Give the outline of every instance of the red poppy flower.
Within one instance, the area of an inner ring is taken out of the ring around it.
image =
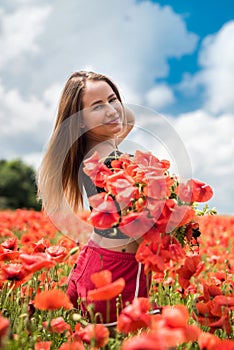
[[[89,198],[89,204],[92,208],[96,208],[101,205],[104,201],[108,201],[113,202],[113,198],[108,194],[105,192],[101,192],[94,195]],[[116,207],[114,207],[114,212],[117,212]]]
[[[132,212],[126,216],[122,216],[121,222],[119,226],[120,230],[126,235],[130,237],[137,238],[142,236],[149,231],[154,224],[154,220],[153,219],[148,217],[148,211],[144,210],[140,213],[136,212]]]
[[[230,312],[228,308],[229,307],[223,307],[217,303],[216,302],[215,298],[219,298],[219,296],[218,296],[205,303],[200,302],[196,303],[196,308],[198,312],[198,315],[193,315],[194,318],[202,325],[210,327],[212,334],[216,329],[220,328],[224,330],[227,334],[231,334],[232,330],[232,328],[230,322]]]
[[[200,234],[199,228],[199,224],[197,222],[191,221],[193,222],[188,223],[185,228],[186,232],[186,238],[189,243],[193,238],[195,233],[199,234],[195,237],[197,238]]]
[[[234,307],[234,296],[216,295],[218,296],[215,296],[213,300],[219,305],[222,306],[230,307]]]
[[[112,275],[111,271],[107,270],[102,270],[102,271],[95,273],[94,272],[91,276],[91,280],[94,284],[96,288],[98,288],[102,287],[111,283],[112,279]]]
[[[159,273],[164,271],[166,267],[166,263],[170,262],[172,260],[177,262],[185,257],[185,252],[181,245],[176,238],[170,235],[165,236],[161,235],[156,230],[155,239],[154,238],[154,234],[153,230],[148,234],[148,233],[143,237],[147,236],[139,246],[136,255],[137,262],[138,261],[145,265],[144,266],[145,273],[150,271],[159,272]]]
[[[173,306],[167,306],[162,309],[162,315],[156,315],[152,317],[151,328],[151,332],[156,335],[161,336],[165,341],[167,348],[174,347],[186,342],[192,341],[196,341],[201,331],[197,326],[189,325],[187,324],[189,316],[187,309],[184,305],[177,305]]]
[[[196,304],[196,308],[199,313],[199,314],[203,314],[203,315],[207,314],[207,316],[210,310],[209,307],[210,306],[209,302],[203,303],[205,302],[197,302]]]
[[[155,168],[159,168],[162,169],[163,172],[168,169],[169,169],[170,165],[170,162],[166,160],[161,160],[161,161],[150,152],[142,152],[138,150],[135,153],[134,158],[134,162],[145,167],[147,167],[151,166]]]
[[[37,235],[35,235],[35,232],[33,232],[29,233],[27,232],[21,235],[20,241],[22,246],[22,250],[27,251],[32,251],[32,249],[33,243],[41,238]]]
[[[9,250],[11,249],[6,249],[1,246],[0,247],[0,261],[6,261],[18,259],[19,255],[19,251]]]
[[[1,278],[2,280],[17,281],[22,281],[28,274],[28,272],[26,272],[24,267],[21,264],[17,263],[13,263],[11,264],[2,265],[1,268]]]
[[[98,277],[100,277],[101,282],[95,285],[97,286],[101,284],[102,286],[97,288],[93,290],[88,291],[88,299],[91,301],[100,300],[98,301],[105,300],[109,300],[113,298],[118,296],[123,290],[125,286],[125,280],[122,278],[120,278],[115,281],[110,283],[109,280],[110,282],[109,274],[104,270],[94,274],[94,278],[92,274],[90,279],[96,283],[97,283]]]
[[[47,328],[49,324],[49,331],[52,332],[58,333],[62,333],[66,331],[70,331],[68,332],[72,333],[71,326],[67,323],[65,322],[63,317],[59,317],[52,319],[50,323],[47,322],[49,321],[46,321],[42,323],[44,328]]]
[[[181,226],[183,226],[189,223],[195,216],[195,210],[191,207],[186,205],[182,205],[180,206],[176,205],[173,209],[173,210],[169,218],[166,229],[166,232],[170,232],[175,229]]]
[[[173,307],[169,306],[167,306],[162,309],[162,316],[165,320],[168,326],[174,328],[183,327],[187,325],[189,318],[189,314],[187,308],[183,305],[177,305]]]
[[[186,258],[183,266],[177,270],[178,276],[178,280],[181,287],[185,289],[189,286],[191,277],[200,273],[204,267],[204,262],[201,262],[201,260],[200,256],[196,255],[189,257]]]
[[[203,332],[199,335],[198,342],[199,348],[202,350],[233,350],[234,348],[234,341],[232,340],[222,340],[218,337],[217,336],[207,332]]]
[[[223,329],[229,336],[232,332],[232,327],[230,323],[230,316],[227,312],[225,316],[225,314],[217,320],[212,322],[207,323],[206,325],[211,328],[211,332],[216,330],[218,328]]]
[[[123,278],[119,278],[119,279],[115,281],[110,284],[97,289],[92,290],[88,291],[88,298],[90,301],[101,300],[109,300],[113,298],[118,296],[123,290],[125,286],[125,281]]]
[[[133,180],[131,176],[127,175],[124,171],[120,171],[116,173],[111,174],[113,175],[108,176],[106,183],[106,188],[107,192],[109,192],[113,195],[115,196],[120,193],[121,190],[124,190],[129,187],[135,185],[135,181]]]
[[[226,272],[222,271],[218,271],[212,274],[212,279],[216,280],[215,281],[216,286],[217,285],[222,284],[225,280],[226,282],[227,276]]]
[[[9,250],[13,250],[13,251],[17,250],[18,246],[18,238],[16,237],[11,237],[2,243],[1,244],[2,247]]]
[[[221,341],[220,338],[210,333],[206,332],[201,332],[201,333],[198,338],[198,344],[200,349],[209,350],[214,350],[216,345],[218,345],[220,342]]]
[[[139,246],[136,255],[136,260],[141,263],[144,264],[144,271],[146,274],[151,271],[158,272],[163,272],[165,269],[165,264],[163,258],[157,254],[156,253],[159,246],[160,245],[156,242],[157,243],[151,242],[151,243],[143,241]]]
[[[198,298],[198,300],[210,301],[210,300],[219,295],[222,295],[222,290],[218,286],[214,285],[203,284],[203,295]]]
[[[225,340],[221,340],[212,350],[234,350],[234,342],[233,340],[223,339]],[[209,348],[208,350],[210,350]]]
[[[173,212],[176,205],[176,202],[172,199],[167,199],[164,201],[165,200],[157,201],[151,201],[150,204],[150,212],[155,221],[158,228],[161,232],[169,232],[170,228],[166,229],[170,218]]]
[[[25,269],[26,270],[30,272],[35,272],[43,268],[45,268],[49,269],[55,265],[55,261],[52,260],[49,255],[45,253],[41,253],[27,254],[22,253],[19,257],[22,262]]]
[[[9,229],[4,227],[0,227],[0,237],[14,237],[14,233]]]
[[[51,258],[58,263],[59,263],[63,262],[66,258],[68,254],[66,247],[64,247],[56,245],[57,246],[49,246],[51,247],[47,248],[46,253],[48,253]]]
[[[163,235],[157,227],[156,225],[153,225],[146,233],[142,238],[143,238],[145,242],[150,242],[154,241],[156,243],[161,243]]]
[[[190,179],[184,184],[185,183],[180,183],[177,190],[178,190],[178,194],[181,199],[185,202],[205,202],[212,198],[213,194],[213,191],[211,187],[202,182],[198,180]]]
[[[54,310],[64,307],[62,308],[68,309],[68,310],[73,308],[72,303],[71,303],[69,298],[62,290],[54,289],[55,290],[50,290],[41,292],[36,295],[34,301],[34,307],[43,310]]]
[[[93,152],[95,153],[89,158],[84,161],[84,165],[85,165],[83,169],[84,173],[88,175],[92,180],[97,187],[101,187],[101,188],[105,187],[106,180],[108,176],[112,174],[112,172],[104,163],[100,163],[99,158],[99,156],[97,152]]]
[[[50,350],[51,348],[52,342],[50,341],[40,341],[42,342],[37,342],[34,347],[34,350]]]
[[[150,173],[152,174],[146,174],[146,185],[144,188],[144,193],[149,199],[149,197],[157,200],[161,200],[168,197],[171,193],[170,188],[175,180],[172,179],[168,176],[155,176],[155,174]]]
[[[119,159],[115,159],[111,161],[111,167],[115,170],[113,171],[118,171],[119,169],[119,171],[123,169],[122,167],[123,163],[124,162]]]
[[[80,342],[74,341],[76,342],[67,342],[61,345],[58,349],[59,350],[85,350],[84,346]]]
[[[165,343],[164,339],[160,336],[149,333],[143,333],[143,331],[140,335],[132,337],[124,341],[121,350],[167,350],[168,348]]]
[[[129,164],[127,168],[125,169],[124,169],[126,173],[134,179],[135,183],[140,183],[144,182],[145,177],[145,173],[144,169],[140,168],[137,164]]]
[[[151,317],[147,312],[149,311],[150,305],[149,300],[146,298],[135,298],[132,303],[124,308],[121,313],[118,319],[117,324],[117,331],[122,333],[127,334],[130,332],[134,332],[139,329],[148,327],[150,323]]]
[[[178,262],[181,259],[185,257],[185,252],[181,245],[175,237],[170,235],[167,235],[162,238],[161,244],[159,247],[158,251],[158,255],[159,255],[163,258],[165,262],[169,262],[171,260]]]
[[[139,197],[139,189],[128,182],[127,180],[121,179],[116,184],[116,189],[118,192],[115,198],[121,210],[125,209],[127,207],[132,205],[131,201],[136,201]],[[138,204],[138,210],[140,210],[140,206]]]
[[[50,245],[50,244],[49,240],[48,240],[44,238],[43,238],[38,241],[39,242],[33,243],[34,250],[33,248],[33,252],[35,253],[40,252],[45,252],[45,251]]]
[[[99,348],[103,347],[108,343],[109,339],[109,331],[104,325],[100,324],[90,324],[84,328],[80,328],[77,332],[82,341],[83,341],[88,344],[92,344],[95,348]]]
[[[90,204],[93,209],[90,215],[90,221],[94,227],[101,229],[105,229],[110,228],[117,224],[120,218],[120,215],[118,214],[116,206],[114,201],[112,197],[107,195],[104,191],[101,193],[93,196],[89,198],[89,200]]]

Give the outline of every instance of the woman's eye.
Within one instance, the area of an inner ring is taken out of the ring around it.
[[[112,102],[116,102],[118,100],[117,97],[112,97],[114,98],[111,98],[109,102],[112,103]]]
[[[99,105],[97,105],[93,107],[94,112],[95,111],[100,109],[104,106],[101,104]]]

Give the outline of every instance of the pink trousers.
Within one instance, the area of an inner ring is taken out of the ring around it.
[[[112,273],[112,281],[114,281],[121,277],[125,278],[125,287],[121,294],[122,298],[120,305],[120,309],[117,310],[116,302],[116,298],[110,299],[110,308],[107,309],[107,301],[97,301],[94,303],[94,313],[100,313],[102,316],[102,321],[96,320],[97,323],[108,323],[108,325],[116,325],[117,313],[121,312],[121,308],[125,307],[127,302],[131,302],[136,297],[148,297],[148,290],[147,285],[150,285],[150,280],[148,284],[146,279],[151,277],[144,275],[143,266],[135,260],[135,253],[116,252],[100,247],[91,240],[81,251],[76,265],[72,270],[68,278],[68,283],[67,294],[69,297],[75,308],[79,308],[84,316],[86,316],[89,320],[89,315],[87,311],[88,302],[87,301],[87,295],[88,291],[96,288],[90,279],[91,274],[104,270],[110,270]]]

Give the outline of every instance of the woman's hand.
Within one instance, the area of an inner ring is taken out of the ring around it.
[[[117,139],[116,141],[117,145],[121,143],[130,132],[132,129],[135,123],[135,117],[133,111],[128,108],[127,106],[123,106],[124,110],[125,118],[124,117],[123,127],[122,131],[117,135]]]

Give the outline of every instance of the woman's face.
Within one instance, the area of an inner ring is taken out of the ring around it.
[[[114,92],[111,87],[107,82],[103,81],[96,81],[88,80],[86,83],[86,87],[84,91],[83,98],[83,124],[87,132],[90,137],[98,139],[105,139],[112,138],[122,130],[123,126],[123,109],[122,105]]]

